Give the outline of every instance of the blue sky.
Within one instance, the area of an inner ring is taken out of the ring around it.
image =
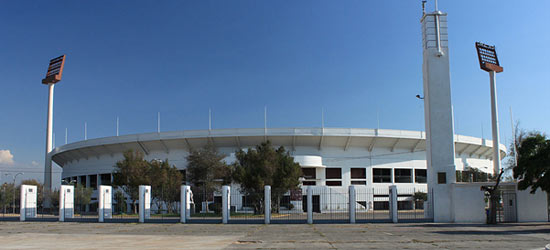
[[[5,173],[26,172],[24,179],[38,177],[44,162],[47,86],[40,84],[50,58],[68,54],[63,79],[55,88],[54,129],[57,146],[63,144],[66,127],[69,143],[84,139],[84,122],[88,123],[88,139],[115,135],[116,117],[120,116],[120,134],[129,134],[156,131],[157,111],[162,113],[161,131],[208,128],[208,108],[213,112],[213,128],[262,127],[264,105],[268,110],[268,127],[317,127],[321,125],[321,110],[325,109],[325,127],[377,127],[377,112],[381,128],[424,130],[423,105],[414,95],[422,93],[422,62],[420,18],[420,0],[355,1],[200,1],[8,1],[0,10],[0,28],[2,35],[0,69],[2,77],[0,139],[0,172]],[[549,1],[457,1],[441,0],[438,7],[448,15],[452,91],[457,134],[481,137],[490,138],[489,74],[479,69],[474,43],[480,41],[496,45],[504,72],[497,75],[501,137],[506,142],[512,140],[509,107],[525,129],[549,132],[550,84],[546,73],[550,65]],[[426,8],[433,11],[433,1]]]

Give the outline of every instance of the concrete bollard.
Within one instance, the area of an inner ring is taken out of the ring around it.
[[[139,221],[140,223],[144,223],[146,219],[150,219],[150,210],[151,190],[151,186],[141,185],[139,187]]]
[[[181,187],[180,202],[181,200],[180,213],[180,222],[183,223],[187,223],[187,219],[189,218],[190,213],[190,209],[191,193],[190,186],[186,185],[182,185]]]
[[[74,217],[74,186],[70,185],[61,185],[61,186],[59,194],[60,195],[59,200],[59,221],[61,222],[65,221],[65,219]]]
[[[27,217],[30,218],[35,218],[36,216],[37,193],[37,186],[31,185],[21,185],[20,200],[20,221],[25,221]]]
[[[310,185],[307,188],[307,223],[309,224],[313,224],[313,205],[312,198],[313,190]]]
[[[103,223],[105,218],[110,219],[112,218],[112,188],[111,186],[101,185],[99,188],[99,192],[98,197],[99,201],[98,208],[98,221]]]
[[[270,224],[271,214],[271,186],[267,185],[264,189],[264,223],[266,224]]]
[[[390,209],[390,213],[392,220],[393,223],[398,223],[398,204],[397,187],[394,185],[393,185],[389,187],[389,193]]]
[[[230,215],[230,186],[222,186],[222,223],[224,224],[228,224]]]
[[[356,193],[355,186],[351,185],[349,187],[349,192],[348,196],[349,202],[349,221],[352,225],[353,224],[356,222]]]

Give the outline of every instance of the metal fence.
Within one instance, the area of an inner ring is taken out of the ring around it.
[[[388,188],[377,188],[357,187],[356,192],[356,223],[375,222],[391,222],[390,211],[390,201],[389,192]]]
[[[271,223],[276,224],[288,224],[307,223],[307,197],[303,194],[302,189],[290,190],[277,190],[273,189],[271,194],[272,198],[272,204]]]
[[[320,190],[314,190],[312,198],[313,208],[313,219],[314,223],[345,223],[349,222],[349,195],[347,189],[335,188],[325,188]]]
[[[257,224],[264,223],[265,205],[265,198],[263,192],[250,192],[242,191],[238,189],[232,189],[230,193],[230,218],[229,223],[236,223]]]
[[[190,223],[222,223],[222,199],[220,191],[212,191],[194,190],[191,194],[190,217],[188,221]]]
[[[348,223],[350,219],[350,205],[355,206],[355,223],[391,222],[390,200],[390,193],[388,188],[368,188],[364,186],[355,186],[356,199],[354,204],[350,204],[348,188],[319,187],[312,187],[312,201],[313,223]],[[300,189],[295,190],[271,190],[271,215],[270,224],[280,224],[307,223],[307,214],[308,206],[306,193]],[[238,223],[257,224],[264,223],[265,215],[265,197],[264,192],[249,192],[235,188],[229,194],[229,208],[230,214],[228,223]],[[397,213],[399,222],[410,222],[433,221],[433,204],[424,197],[430,196],[426,189],[410,188],[397,188]],[[189,215],[186,223],[222,223],[222,193],[218,190],[207,191],[194,189],[190,194]],[[179,191],[172,193],[167,192],[161,189],[157,193],[153,189],[150,204],[150,216],[144,222],[169,223],[177,223],[180,219],[181,204]],[[138,222],[139,216],[139,202],[132,200],[119,189],[114,189],[112,197],[112,218],[105,218],[105,222]],[[75,191],[72,217],[66,217],[64,221],[93,222],[98,221],[98,200]],[[36,213],[36,217],[27,217],[27,221],[59,221],[59,191],[53,191],[48,193],[43,192],[38,194]],[[0,203],[0,220],[19,220],[19,194],[10,201]],[[505,214],[513,210],[501,205],[499,212],[499,222],[506,222],[512,216]],[[503,194],[503,201],[513,198],[515,204],[515,194]]]
[[[411,188],[398,188],[397,191],[397,196],[398,202],[397,206],[398,210],[398,220],[401,222],[428,221],[433,221],[433,207],[431,203],[427,198],[432,196],[433,191],[429,195],[427,189]]]

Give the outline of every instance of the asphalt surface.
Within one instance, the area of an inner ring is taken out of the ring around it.
[[[191,224],[116,223],[30,222],[0,222],[0,249],[164,249],[301,249],[436,249],[544,249],[544,246],[550,243],[550,223],[537,223],[503,224],[492,226],[469,224],[437,224],[433,223],[397,224],[386,223],[364,224],[316,224],[312,225],[302,224],[293,225]]]

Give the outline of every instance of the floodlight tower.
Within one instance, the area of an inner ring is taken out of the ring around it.
[[[475,45],[477,51],[480,67],[483,70],[489,72],[490,80],[491,104],[492,130],[493,152],[493,170],[494,176],[498,176],[500,172],[500,165],[499,142],[499,128],[497,104],[497,97],[496,82],[495,73],[503,72],[503,67],[500,66],[498,58],[496,53],[495,46],[484,44],[477,41]]]
[[[42,81],[42,83],[48,85],[49,91],[48,101],[47,122],[46,149],[45,162],[44,185],[46,189],[50,190],[52,187],[52,162],[51,158],[49,154],[52,150],[52,141],[53,119],[53,103],[54,85],[61,80],[62,75],[66,56],[63,55],[56,58],[50,60],[48,70],[46,76]]]
[[[427,14],[424,10],[420,21],[422,25],[423,71],[424,110],[425,118],[427,171],[429,192],[428,197],[431,202],[434,222],[453,222],[452,199],[452,186],[456,181],[454,137],[454,131],[451,96],[450,72],[447,24],[447,14],[437,10],[437,1],[435,11]]]

